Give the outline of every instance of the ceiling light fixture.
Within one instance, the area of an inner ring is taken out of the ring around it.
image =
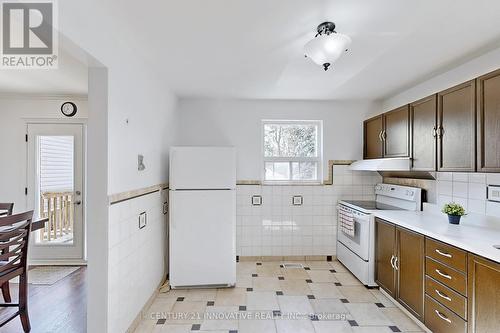
[[[304,47],[305,56],[312,59],[317,64],[323,66],[325,71],[340,57],[343,52],[347,51],[352,39],[348,36],[335,32],[335,24],[332,22],[323,22],[317,28],[317,33],[314,39],[308,42]]]

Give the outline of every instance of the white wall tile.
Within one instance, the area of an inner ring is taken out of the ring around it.
[[[456,182],[454,181],[452,186],[453,186],[452,194],[455,199],[455,197],[464,198],[468,198],[468,183],[466,182]]]
[[[333,185],[317,186],[249,186],[241,185],[237,187],[237,220],[241,227],[237,229],[237,254],[244,256],[275,255],[335,255],[337,222],[336,213],[337,200],[356,198],[364,200],[374,200],[374,184],[381,182],[381,177],[378,173],[370,172],[351,172],[344,166],[334,166]],[[262,206],[257,207],[251,206],[251,194],[261,193],[263,200]],[[303,199],[303,206],[292,206],[292,195],[301,195]]]
[[[469,183],[469,193],[468,195],[469,199],[475,199],[486,200],[486,185],[481,183]]]

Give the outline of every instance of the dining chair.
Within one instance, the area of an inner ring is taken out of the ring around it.
[[[19,307],[17,311],[6,318],[0,323],[0,327],[2,327],[13,319],[19,315],[24,332],[29,332],[31,328],[28,313],[28,275],[27,259],[29,240],[33,211],[30,211],[3,217],[0,217],[0,284],[3,284],[16,277],[19,276],[19,299],[18,303],[6,303],[0,304],[0,307]]]
[[[5,216],[12,215],[14,203],[0,203],[0,217],[3,216]]]
[[[0,203],[0,217],[4,216],[8,216],[12,215],[14,204],[15,203]],[[11,301],[10,288],[9,281],[7,281],[0,285],[0,287],[5,302],[6,302],[10,303]],[[0,254],[2,254],[6,251],[1,251]]]

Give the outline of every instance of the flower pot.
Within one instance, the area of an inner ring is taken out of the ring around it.
[[[460,222],[460,220],[461,216],[457,215],[448,215],[448,219],[450,224],[457,224],[457,226]]]

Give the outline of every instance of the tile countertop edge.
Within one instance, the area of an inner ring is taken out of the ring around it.
[[[448,219],[446,215],[440,213],[421,211],[422,212],[402,211],[378,211],[373,214],[379,218],[394,224],[413,231],[454,246],[498,263],[500,263],[500,249],[493,248],[493,245],[500,245],[500,218],[476,214],[470,214],[462,218],[459,225],[453,225],[448,223]]]

